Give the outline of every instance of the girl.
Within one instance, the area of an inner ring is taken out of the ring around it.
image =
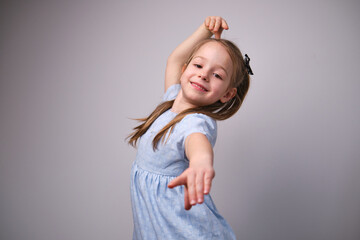
[[[162,102],[147,118],[138,119],[142,122],[129,137],[129,143],[134,146],[138,143],[138,152],[131,171],[131,195],[134,225],[133,239],[207,239],[235,239],[235,235],[226,221],[218,212],[209,194],[215,173],[213,167],[213,148],[217,134],[216,120],[224,120],[235,114],[240,107],[249,88],[248,61],[245,62],[239,49],[231,42],[220,38],[223,29],[229,29],[226,21],[220,17],[207,17],[204,23],[193,34],[177,47],[169,57],[167,63],[165,77],[165,94]],[[210,38],[214,34],[216,39]]]

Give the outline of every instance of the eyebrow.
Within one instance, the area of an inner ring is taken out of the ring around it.
[[[226,70],[223,66],[219,65],[216,64],[215,66],[220,68],[224,70],[226,74],[227,76],[228,74]],[[200,56],[196,56],[194,57],[193,58],[193,59],[198,58],[200,58],[204,60],[209,60],[207,58]]]

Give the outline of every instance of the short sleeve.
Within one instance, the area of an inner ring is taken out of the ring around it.
[[[185,145],[185,140],[190,134],[195,133],[201,133],[205,135],[208,139],[212,146],[213,148],[214,146],[216,141],[217,135],[217,125],[216,121],[212,118],[206,115],[198,113],[194,113],[196,114],[190,114],[184,117],[185,118],[181,121],[181,125],[182,129],[180,129],[182,137],[182,146],[184,149]]]
[[[163,96],[163,101],[167,101],[174,100],[178,94],[181,88],[181,85],[179,84],[173,84],[175,85],[171,85],[167,90]]]

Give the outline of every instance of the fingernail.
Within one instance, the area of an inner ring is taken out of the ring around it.
[[[190,204],[193,205],[197,204],[196,203],[196,201],[195,200],[191,200]]]
[[[198,200],[198,203],[201,203],[202,201],[202,199],[200,197]]]

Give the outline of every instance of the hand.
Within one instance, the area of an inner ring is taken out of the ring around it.
[[[227,22],[222,18],[217,16],[210,16],[206,18],[204,23],[206,28],[214,34],[216,39],[220,39],[222,32],[224,29],[227,30],[229,29]]]
[[[210,192],[212,181],[215,175],[215,172],[212,166],[205,167],[199,166],[194,167],[190,166],[189,168],[185,170],[182,174],[171,181],[168,185],[169,188],[173,188],[177,186],[183,185],[185,186],[184,191],[184,204],[186,210],[190,210],[192,206],[197,204],[197,203],[201,204],[204,200],[204,196]]]

